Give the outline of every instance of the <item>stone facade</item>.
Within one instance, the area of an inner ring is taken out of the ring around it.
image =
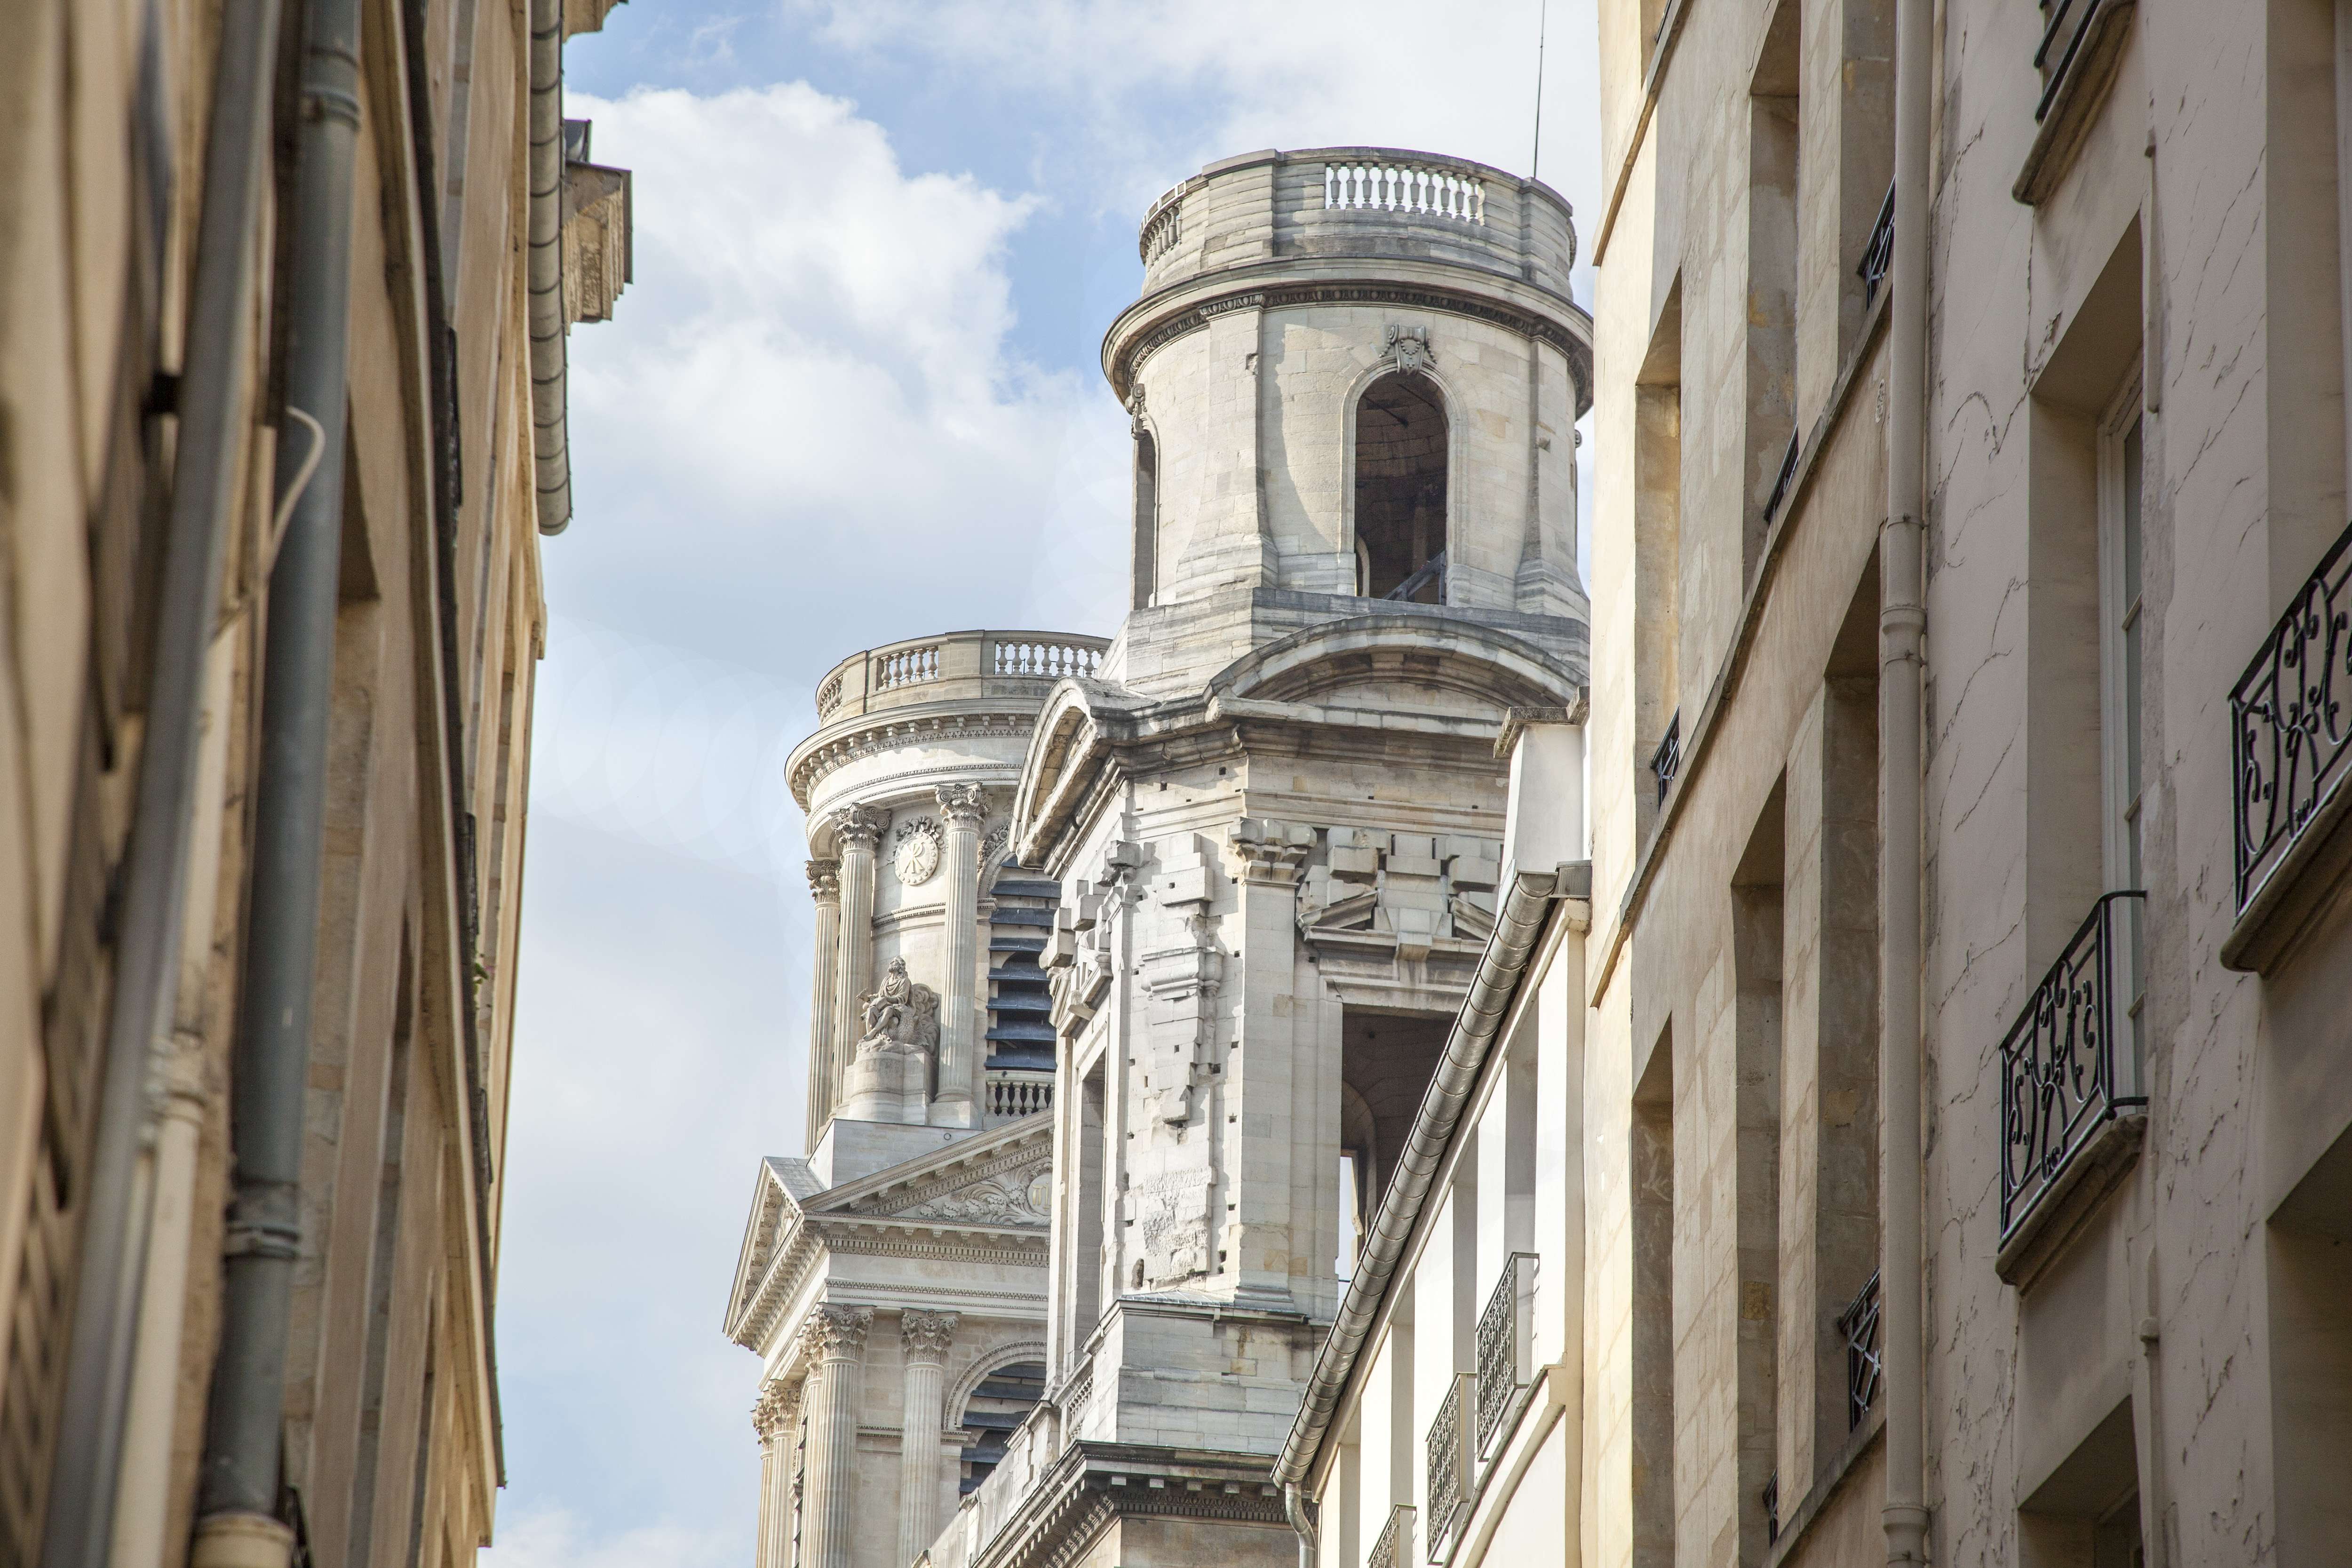
[[[570,322],[609,318],[628,269],[627,173],[588,163],[586,125],[561,120],[562,40],[601,26],[610,0],[434,5],[16,0],[0,15],[0,1563],[394,1565],[467,1563],[488,1539],[502,1470],[493,1338],[535,667],[546,637],[540,542],[570,516],[562,373]]]
[[[1590,324],[1566,289],[1574,241],[1565,205],[1546,188],[1460,161],[1351,147],[1227,160],[1172,191],[1145,220],[1146,292],[1106,337],[1105,373],[1130,412],[1137,483],[1129,613],[1099,662],[1060,670],[1012,742],[1006,879],[1047,895],[1051,1115],[971,1137],[939,1088],[917,1129],[908,1093],[850,1060],[866,1121],[835,1100],[809,1162],[769,1161],[769,1178],[823,1229],[853,1147],[911,1163],[860,1172],[886,1183],[992,1140],[1043,1139],[1035,1284],[1037,1401],[928,1548],[929,1563],[1289,1562],[1296,1552],[1268,1468],[1297,1408],[1307,1363],[1337,1307],[1342,1235],[1360,1232],[1402,1156],[1406,1131],[1496,919],[1507,790],[1494,739],[1511,711],[1567,712],[1583,689],[1586,601],[1574,567],[1574,421],[1589,403]],[[852,987],[895,956],[920,984],[956,930],[856,901],[885,834],[877,792],[929,787],[951,748],[997,747],[999,721],[890,717],[887,733],[856,740],[832,715],[928,663],[886,649],[846,663],[819,693],[826,726],[794,755],[818,856],[839,863],[840,907],[815,1009],[838,1053]],[[786,1261],[755,1214],[730,1331],[767,1355],[772,1381],[818,1378],[797,1324],[832,1305],[942,1310],[944,1302]],[[864,1442],[927,1430],[931,1379],[898,1367],[866,1342]],[[900,1498],[898,1544],[769,1535],[762,1567],[900,1563],[923,1500]],[[769,1496],[772,1523],[820,1472],[837,1494],[838,1454],[808,1436]],[[959,1311],[958,1344],[979,1315],[1010,1336],[1022,1320],[1001,1302]],[[943,982],[940,1057],[953,1054]]]

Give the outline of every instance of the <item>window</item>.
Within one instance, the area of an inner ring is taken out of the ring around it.
[[[2144,789],[2142,746],[2143,422],[2140,375],[2134,371],[2102,423],[2099,443],[2102,644],[2102,768],[2106,805],[2103,848],[2106,888],[2112,891],[2145,888],[2142,850]],[[2140,904],[2133,900],[2120,906],[2125,924],[2116,978],[2131,1037],[2117,1061],[2120,1092],[2136,1093],[2137,1034],[2142,1003]]]
[[[1444,603],[1444,560],[1447,543],[1449,426],[1437,386],[1423,375],[1400,374],[1378,379],[1363,395],[1357,407],[1355,447],[1355,546],[1359,595],[1436,604]]]

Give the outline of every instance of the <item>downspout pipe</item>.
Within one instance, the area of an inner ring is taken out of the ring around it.
[[[176,393],[178,429],[136,798],[122,880],[115,994],[106,1037],[82,1252],[41,1561],[45,1568],[99,1568],[108,1560],[137,1335],[153,1176],[141,1147],[149,1123],[147,1082],[155,1057],[169,1048],[189,857],[195,831],[205,656],[218,614],[224,562],[254,395],[253,299],[260,258],[259,226],[273,119],[278,0],[226,0],[220,19],[185,337]]]
[[[226,1230],[221,1330],[202,1466],[192,1568],[252,1568],[289,1560],[294,1538],[278,1519],[285,1377],[294,1275],[301,1247],[300,1186],[335,652],[343,508],[354,153],[360,121],[360,0],[308,0],[300,68],[295,185],[290,213],[285,383],[288,405],[314,418],[321,433],[315,472],[296,499],[270,575],[262,679],[262,711],[247,942],[230,1093],[234,1185]],[[281,448],[276,482],[282,492],[296,480],[302,454]]]
[[[1922,1070],[1923,907],[1922,902],[1924,594],[1930,164],[1929,132],[1935,0],[1899,0],[1896,20],[1895,188],[1889,330],[1888,504],[1881,551],[1880,712],[1883,845],[1881,859],[1882,1124],[1885,1194],[1883,1294],[1887,1479],[1883,1520],[1890,1568],[1918,1568],[1925,1563],[1929,1517],[1925,1490]]]
[[[1299,1568],[1316,1568],[1319,1542],[1318,1526],[1312,1504],[1305,1498],[1300,1482],[1286,1481],[1284,1488],[1285,1509],[1289,1521],[1299,1539]]]
[[[543,535],[560,534],[571,521],[572,502],[568,445],[566,317],[562,250],[564,197],[562,92],[563,26],[563,0],[531,0],[530,76],[527,284],[538,527]]]

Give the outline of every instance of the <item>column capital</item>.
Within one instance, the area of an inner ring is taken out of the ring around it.
[[[935,791],[938,805],[951,824],[977,828],[988,814],[985,786],[977,784],[940,784]]]
[[[803,1386],[800,1381],[786,1382],[778,1378],[764,1384],[751,1411],[754,1431],[763,1443],[775,1440],[790,1431],[797,1419]]]
[[[813,1361],[860,1361],[875,1316],[872,1308],[825,1305],[816,1308],[802,1328],[803,1340]]]
[[[870,850],[877,842],[887,825],[887,815],[875,808],[853,805],[841,810],[835,818],[835,835],[845,849],[856,845]]]
[[[839,862],[837,858],[813,859],[805,862],[806,873],[812,896],[820,902],[838,902],[840,892]]]
[[[900,1326],[903,1350],[909,1360],[943,1361],[951,1345],[961,1317],[957,1313],[909,1309],[902,1312]]]

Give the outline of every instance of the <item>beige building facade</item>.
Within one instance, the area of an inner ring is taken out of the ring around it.
[[[1481,956],[1489,1002],[1454,1026],[1455,1093],[1430,1095],[1414,1126],[1430,1175],[1375,1222],[1380,1268],[1357,1279],[1280,1461],[1310,1559],[1325,1564],[1947,1563],[2079,1567],[2352,1561],[2352,1166],[2339,685],[2347,666],[2346,302],[2352,16],[2329,0],[2015,5],[1944,0],[1602,0],[1603,209],[1595,226],[1597,443],[1589,794],[1591,861],[1590,925],[1556,884]],[[1509,1121],[1522,1051],[1538,1110],[1528,1260],[1489,1220],[1488,1138]],[[1581,1332],[1562,1331],[1546,1294],[1556,1255],[1577,1260]]]
[[[562,121],[562,39],[600,26],[609,5],[303,0],[140,5],[29,0],[0,8],[0,870],[9,880],[0,955],[0,1563],[79,1568],[304,1562],[434,1567],[469,1561],[488,1537],[503,1471],[492,1338],[534,673],[545,637],[540,543],[572,517],[562,375],[570,324],[607,318],[628,271],[628,174],[590,163],[585,124]]]

